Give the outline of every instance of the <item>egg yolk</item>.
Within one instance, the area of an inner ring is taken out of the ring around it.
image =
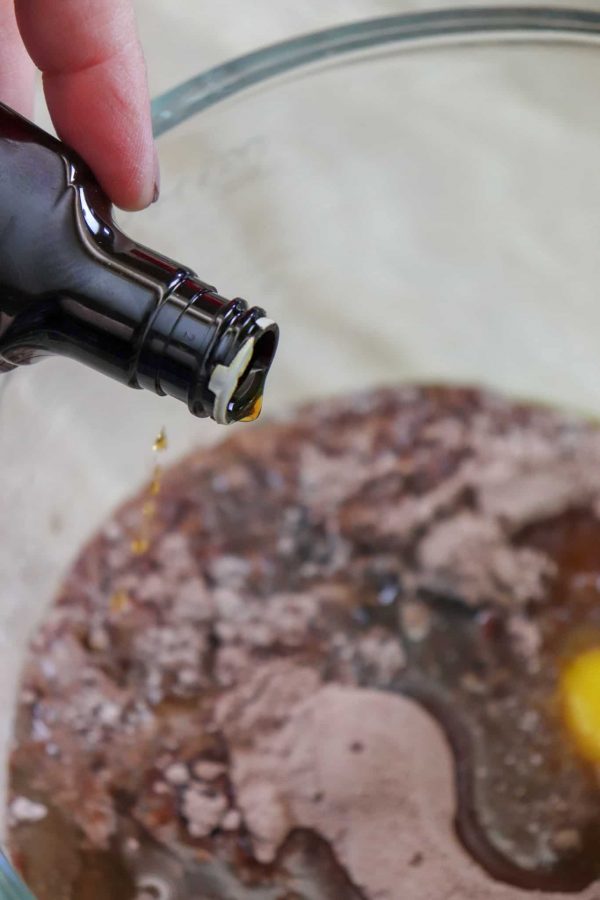
[[[580,754],[588,761],[595,764],[600,764],[600,647],[583,652],[573,659],[564,669],[561,680],[561,695],[564,718],[571,736]]]

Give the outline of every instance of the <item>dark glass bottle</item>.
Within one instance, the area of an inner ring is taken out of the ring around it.
[[[241,298],[229,302],[187,268],[127,238],[112,222],[111,205],[86,164],[68,147],[0,103],[0,372],[54,353],[76,359],[128,385],[184,400],[195,416],[210,416],[221,423],[254,418],[259,414],[265,379],[276,349],[279,330],[260,308],[250,308]]]

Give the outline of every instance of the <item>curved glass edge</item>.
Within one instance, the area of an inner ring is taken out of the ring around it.
[[[34,896],[24,884],[16,873],[6,855],[0,849],[0,900],[35,900]]]
[[[329,60],[347,54],[391,44],[408,46],[417,44],[438,43],[448,44],[469,41],[508,41],[517,39],[538,42],[548,39],[590,44],[600,40],[600,12],[569,8],[513,6],[460,8],[381,17],[338,26],[287,40],[236,58],[200,74],[157,97],[152,104],[153,129],[156,138],[197,113],[247,88],[296,68],[320,61]]]

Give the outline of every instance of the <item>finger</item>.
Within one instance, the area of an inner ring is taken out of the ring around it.
[[[0,101],[4,103],[26,116],[31,117],[33,111],[34,83],[35,68],[25,48],[17,25],[13,0],[0,0]]]
[[[142,208],[152,202],[158,180],[158,172],[152,137],[149,103],[144,59],[137,35],[133,10],[128,0],[15,0],[17,18],[25,44],[36,64],[44,74],[44,88],[49,109],[58,134],[86,160],[115,204],[127,209]]]

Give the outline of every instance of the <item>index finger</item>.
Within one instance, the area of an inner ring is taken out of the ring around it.
[[[35,63],[43,72],[44,88],[49,110],[58,134],[85,159],[108,194],[117,205],[127,209],[142,208],[152,202],[158,185],[158,171],[152,136],[150,110],[144,60],[137,34],[133,9],[128,0],[15,0],[17,19],[24,42]]]

